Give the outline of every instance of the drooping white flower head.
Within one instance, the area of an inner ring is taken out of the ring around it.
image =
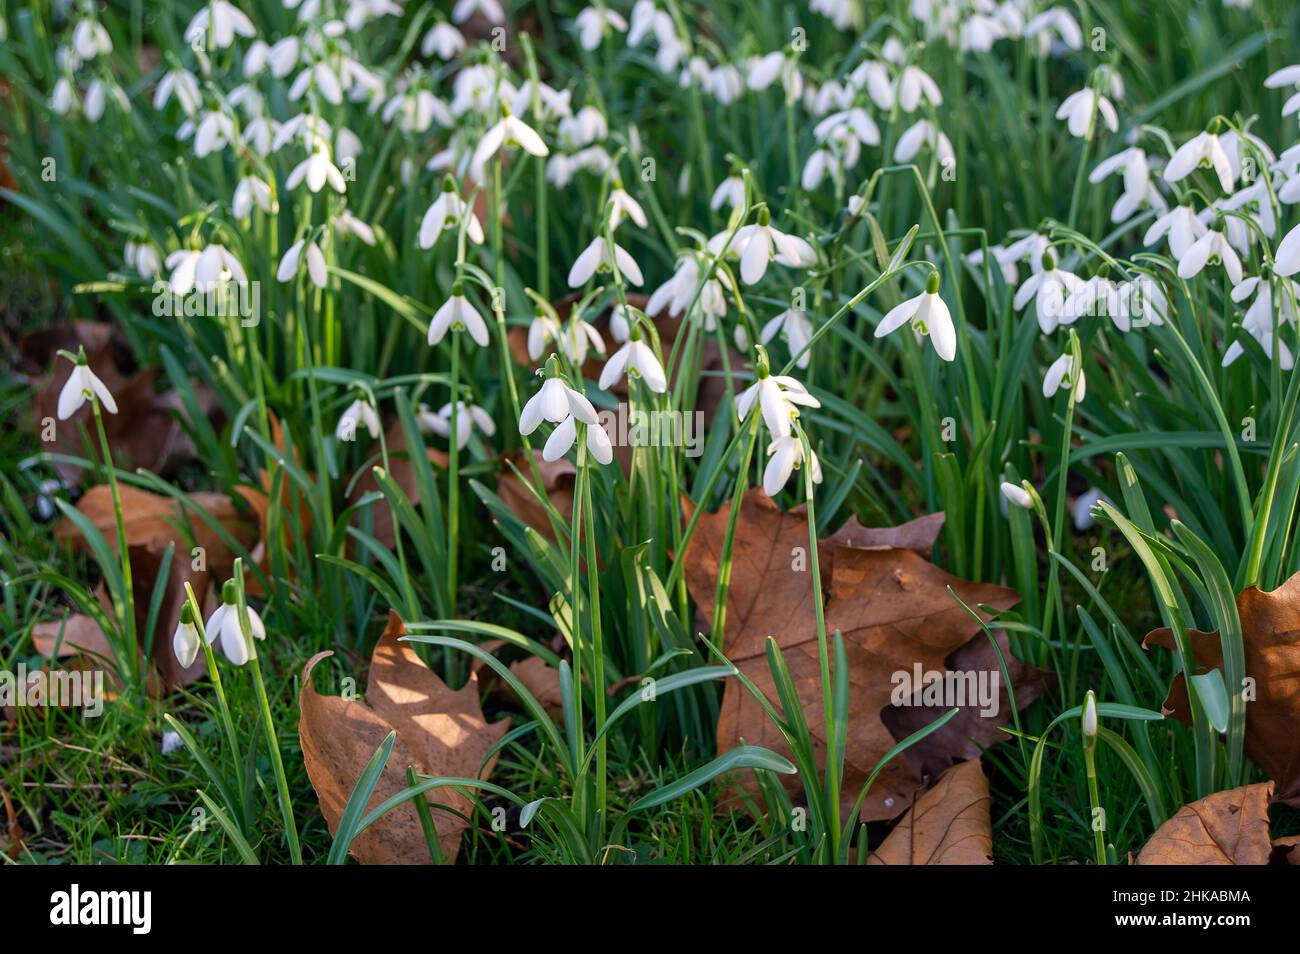
[[[811,349],[803,350],[813,336],[813,325],[805,312],[792,307],[782,312],[764,324],[760,332],[760,342],[766,346],[779,333],[785,341],[791,358],[797,357],[796,366],[801,369],[807,369],[811,358]]]
[[[1070,133],[1077,138],[1089,138],[1094,127],[1093,118],[1095,113],[1112,133],[1118,131],[1118,117],[1113,105],[1106,97],[1100,95],[1089,86],[1068,96],[1061,104],[1056,113],[1056,119],[1065,119]]]
[[[938,294],[940,279],[938,272],[934,270],[927,279],[926,288],[922,293],[895,306],[882,319],[875,331],[875,338],[883,337],[905,324],[909,324],[918,338],[928,336],[938,356],[945,361],[953,362],[956,352],[956,333],[949,309]]]
[[[241,178],[236,187],[232,200],[232,212],[236,218],[241,219],[247,217],[255,206],[268,214],[278,211],[278,203],[275,199],[269,184],[261,178],[250,174]]]
[[[1001,495],[1007,502],[1024,509],[1032,509],[1033,505],[1032,497],[1022,484],[1017,484],[1007,481],[1003,481],[1000,486]]]
[[[1082,368],[1076,368],[1073,352],[1067,350],[1050,365],[1045,375],[1043,383],[1043,397],[1050,397],[1060,390],[1068,390],[1073,386],[1073,399],[1075,403],[1081,402],[1086,394],[1086,378]]]
[[[506,145],[517,145],[529,154],[540,157],[549,155],[549,149],[538,133],[530,126],[517,117],[507,112],[502,118],[485,133],[474,151],[471,163],[474,168],[482,168],[485,162]]]
[[[714,211],[718,211],[725,204],[734,209],[743,207],[745,200],[745,186],[742,178],[735,175],[727,176],[717,187],[710,200],[710,208]]]
[[[223,588],[223,601],[205,622],[205,635],[209,645],[217,645],[231,663],[237,666],[244,666],[253,656],[254,651],[251,642],[245,639],[239,617],[234,581],[228,581]],[[266,638],[265,626],[256,611],[251,606],[247,608],[250,635],[260,641]]]
[[[608,359],[597,382],[600,388],[607,390],[625,375],[630,379],[639,378],[655,393],[665,393],[667,389],[667,377],[662,365],[651,347],[642,341],[639,328],[633,324],[628,340]]]
[[[740,256],[740,275],[743,282],[751,285],[760,281],[766,272],[770,262],[774,260],[791,267],[808,268],[816,263],[816,255],[811,245],[804,239],[781,231],[771,224],[771,216],[767,207],[759,207],[755,223],[741,227],[736,233],[729,251]],[[728,231],[714,236],[708,243],[709,250],[717,254],[727,239]]]
[[[452,59],[464,50],[466,45],[464,37],[456,28],[444,21],[440,21],[427,31],[422,39],[421,52],[423,56],[428,57],[435,54],[444,61]]]
[[[459,401],[456,407],[455,421],[457,446],[462,449],[467,445],[473,428],[477,427],[485,436],[490,437],[496,433],[495,423],[489,414],[480,406]],[[420,427],[448,438],[451,434],[453,405],[448,401],[435,414],[424,403],[420,404],[416,417]]]
[[[1056,48],[1063,50],[1080,50],[1083,45],[1083,36],[1081,28],[1072,14],[1062,7],[1052,7],[1029,20],[1024,26],[1023,35],[1031,52],[1038,56],[1046,56]]]
[[[169,280],[173,294],[184,296],[196,287],[205,293],[233,281],[242,284],[247,281],[246,273],[238,259],[221,244],[209,244],[203,250],[182,249],[171,253],[165,261],[165,266],[172,270]]]
[[[429,207],[422,219],[418,239],[419,248],[430,249],[444,230],[458,230],[461,223],[465,223],[467,239],[476,244],[483,244],[484,232],[479,219],[467,202],[456,191],[454,182],[449,175],[444,180],[442,189],[438,197]]]
[[[1290,276],[1300,272],[1300,224],[1291,229],[1278,246],[1274,261],[1274,269],[1277,275]]]
[[[585,7],[574,19],[578,30],[580,46],[589,51],[597,49],[608,31],[627,32],[627,21],[619,14],[602,6]]]
[[[202,642],[193,620],[193,613],[190,602],[186,601],[182,606],[177,627],[173,636],[173,651],[182,668],[187,669],[193,665],[202,647]]]
[[[568,276],[568,285],[573,288],[581,287],[599,271],[611,271],[615,265],[624,280],[636,286],[643,284],[642,273],[634,258],[618,244],[609,242],[604,235],[598,235],[583,251],[574,262]]]
[[[483,348],[489,344],[489,333],[484,318],[464,294],[464,285],[458,281],[452,287],[451,295],[437,311],[430,323],[427,340],[430,346],[435,346],[441,341],[448,331],[467,331],[474,342]]]
[[[927,118],[917,121],[904,132],[895,146],[894,161],[898,163],[907,163],[912,161],[919,153],[923,146],[928,148],[936,157],[941,165],[947,166],[955,161],[955,154],[950,139]]]
[[[67,420],[80,409],[83,404],[95,398],[108,413],[116,414],[118,409],[114,397],[96,374],[90,369],[83,350],[76,357],[72,372],[59,394],[56,411],[59,420]]]
[[[83,17],[74,28],[72,38],[72,48],[80,60],[89,61],[101,55],[106,55],[112,52],[113,48],[111,37],[106,28],[96,20],[90,17]]]
[[[309,156],[292,170],[285,182],[286,190],[292,190],[305,181],[312,194],[319,192],[327,183],[336,191],[343,194],[346,190],[346,182],[342,172],[331,160],[327,148],[322,145],[311,152]]]
[[[476,14],[480,14],[494,24],[500,24],[505,22],[505,12],[499,0],[457,0],[452,12],[451,19],[456,23],[464,23]]]
[[[1222,264],[1232,283],[1236,284],[1241,282],[1243,275],[1240,258],[1222,231],[1210,230],[1203,235],[1178,259],[1178,274],[1180,278],[1189,279],[1200,273],[1207,265]]]
[[[1155,244],[1167,235],[1170,253],[1176,259],[1181,259],[1198,239],[1206,234],[1208,227],[1189,206],[1181,205],[1170,210],[1155,220],[1143,237],[1143,244],[1149,247]]]
[[[1022,310],[1031,300],[1035,302],[1035,313],[1043,334],[1050,334],[1059,324],[1070,324],[1078,316],[1066,314],[1064,307],[1065,298],[1079,289],[1083,281],[1072,273],[1056,267],[1055,255],[1049,250],[1042,254],[1042,268],[1032,274],[1021,284],[1013,300],[1015,310]]]
[[[757,402],[764,422],[773,437],[789,436],[791,432],[791,421],[799,416],[799,407],[820,408],[820,401],[808,392],[802,383],[790,376],[780,375],[771,375],[765,351],[760,347],[755,369],[757,380],[737,397],[736,410],[738,418],[743,422]]]
[[[256,37],[256,29],[247,15],[227,0],[213,0],[199,10],[189,23],[184,33],[184,40],[191,45],[203,43],[210,49],[224,49],[232,45],[236,35],[248,38]]]
[[[1166,166],[1163,174],[1166,181],[1172,183],[1180,181],[1198,168],[1213,168],[1224,192],[1232,193],[1234,177],[1232,164],[1217,134],[1208,130],[1195,136],[1176,150]]]
[[[308,276],[313,284],[322,289],[326,287],[328,276],[326,260],[322,251],[314,239],[304,238],[295,242],[286,250],[279,263],[276,276],[277,280],[281,282],[291,281],[297,276],[300,262],[304,257]]]
[[[380,422],[376,409],[364,398],[358,398],[347,407],[337,423],[335,434],[337,440],[350,443],[356,439],[358,425],[364,425],[372,439],[377,439],[380,431]]]
[[[617,229],[625,217],[644,230],[649,223],[644,211],[639,203],[625,191],[621,183],[617,183],[608,198],[609,221],[611,230]]]
[[[768,496],[775,496],[785,486],[793,472],[804,463],[804,450],[802,442],[795,433],[776,437],[770,443],[767,449],[769,460],[764,470],[763,487]],[[808,464],[813,484],[822,483],[822,472],[817,455],[810,448]]]
[[[588,450],[601,464],[608,464],[612,459],[612,446],[608,435],[600,425],[594,407],[582,393],[568,386],[561,374],[558,361],[553,354],[540,373],[544,375],[543,387],[524,405],[519,422],[520,435],[530,435],[544,420],[558,425],[545,443],[542,455],[544,460],[555,461],[564,456],[576,440],[576,422],[586,425],[586,441]]]

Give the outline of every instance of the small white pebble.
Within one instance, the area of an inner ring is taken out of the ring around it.
[[[161,747],[162,754],[167,755],[181,748],[183,743],[181,737],[177,732],[169,730],[165,732],[162,738]]]

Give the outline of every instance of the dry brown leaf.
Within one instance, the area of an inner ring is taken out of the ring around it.
[[[1300,865],[1300,835],[1296,835],[1273,839],[1272,863],[1277,864]]]
[[[1245,752],[1276,784],[1275,800],[1300,808],[1300,732],[1295,731],[1300,719],[1300,572],[1274,590],[1268,593],[1251,586],[1237,596],[1237,608],[1241,620],[1246,676],[1254,681],[1255,698],[1246,705]],[[1203,668],[1222,668],[1221,646],[1217,634],[1208,634],[1189,631],[1195,661]],[[1183,673],[1174,676],[1164,707],[1166,713],[1187,721],[1187,696]],[[1166,628],[1149,633],[1142,644],[1175,647],[1171,632]]]
[[[992,841],[989,785],[978,758],[950,767],[931,789],[922,793],[876,851],[868,857],[868,865],[986,865],[992,863]]]
[[[563,698],[560,687],[559,672],[538,656],[529,656],[510,664],[509,670],[533,695],[553,719],[563,720]]]
[[[153,545],[164,547],[170,542],[176,543],[176,557],[189,564],[191,547],[202,546],[208,571],[224,579],[232,574],[235,555],[208,523],[172,497],[154,493],[128,485],[119,485],[125,535],[128,547]],[[229,497],[222,493],[201,491],[190,494],[189,498],[205,511],[246,548],[251,548],[259,537],[256,515],[249,513],[241,513]],[[111,489],[107,484],[90,488],[78,502],[77,509],[102,533],[111,549],[116,550],[116,516]],[[56,536],[61,542],[86,549],[90,548],[75,525],[65,517],[56,527]]]
[[[404,429],[399,419],[390,425],[385,435],[385,441],[388,453],[388,473],[414,506],[418,507],[420,500],[419,486],[414,466],[411,462]],[[391,549],[395,546],[394,518],[387,501],[380,501],[370,507],[373,523],[372,533],[383,545]],[[357,480],[350,502],[354,503],[367,493],[380,491],[371,467]],[[445,471],[449,465],[449,459],[446,453],[433,447],[424,447],[425,454],[436,467]]]
[[[865,527],[854,514],[839,530],[822,541],[833,545],[866,548],[882,546],[913,550],[923,557],[928,559],[944,523],[945,515],[940,511],[911,520],[894,527],[881,528]]]
[[[531,484],[525,485],[515,473],[515,469],[531,482],[532,472],[524,452],[520,450],[506,456],[497,481],[497,495],[522,522],[553,542],[555,538],[547,512],[532,491]],[[550,463],[542,459],[540,451],[534,450],[531,455],[546,494],[559,514],[567,522],[572,516],[576,467],[565,458]]]
[[[1271,783],[1261,783],[1216,793],[1184,806],[1155,832],[1133,862],[1139,865],[1263,865],[1269,863],[1272,849],[1269,830],[1268,803],[1273,787]]]
[[[204,600],[211,584],[211,575],[206,571],[193,569],[184,552],[178,549],[173,554],[159,607],[151,651],[152,666],[147,677],[147,690],[156,697],[192,683],[205,673],[205,659],[201,654],[190,667],[182,667],[173,652],[172,640],[186,596],[185,583],[189,582],[200,600]],[[83,667],[105,669],[115,690],[123,685],[122,675],[117,670],[117,660],[103,630],[91,616],[74,614],[62,620],[44,622],[32,627],[33,644],[39,653],[50,658],[85,660]],[[142,640],[146,631],[152,598],[161,573],[166,546],[155,543],[128,546],[133,582],[136,631]],[[104,611],[111,615],[114,609],[102,585],[95,594]]]
[[[843,806],[849,809],[868,773],[897,741],[881,717],[891,702],[894,673],[921,665],[925,671],[946,671],[945,658],[975,638],[986,640],[979,626],[947,592],[949,585],[968,606],[984,604],[1003,610],[1019,601],[1015,592],[1001,586],[963,581],[934,566],[911,550],[892,548],[859,549],[819,543],[824,578],[829,577],[826,616],[826,632],[842,631],[851,672]],[[737,527],[727,608],[724,653],[776,704],[777,696],[765,655],[766,637],[773,636],[783,651],[822,762],[825,755],[824,722],[812,582],[809,570],[807,516],[800,508],[783,514],[761,490],[746,493]],[[743,741],[788,753],[784,740],[755,699],[736,681],[727,682],[718,723],[718,751],[726,751]],[[701,517],[687,553],[685,575],[692,596],[703,615],[711,616],[729,506]],[[869,821],[897,817],[910,803],[923,781],[908,762],[894,759],[883,769],[864,803],[861,816]],[[1005,723],[1009,713],[1003,706],[995,719]]]
[[[328,652],[317,654],[305,666],[301,691],[299,732],[306,768],[331,834],[335,832],[347,801],[363,769],[390,731],[397,730],[397,740],[368,806],[372,808],[407,787],[406,772],[408,765],[423,775],[470,777],[489,777],[496,759],[483,766],[484,757],[508,727],[509,719],[489,725],[481,713],[476,675],[454,693],[419,658],[411,646],[399,640],[406,630],[399,616],[390,610],[389,623],[373,654],[364,702],[317,694],[311,682],[311,670]],[[428,851],[414,805],[408,802],[388,813],[354,840],[350,852],[364,864],[428,864]],[[466,822],[456,815],[434,809],[433,815],[445,863],[454,862]],[[467,815],[470,805],[468,797],[449,789],[435,789],[426,796],[431,805],[441,804]]]

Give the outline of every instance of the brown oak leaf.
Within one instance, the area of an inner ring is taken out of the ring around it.
[[[946,590],[950,585],[966,604],[1006,609],[1019,601],[1016,592],[996,585],[964,581],[947,573],[909,549],[836,547],[819,541],[828,636],[838,630],[843,634],[851,675],[842,807],[850,808],[868,773],[898,740],[883,720],[899,672],[946,671],[945,659],[974,638],[987,641],[979,626]],[[775,704],[778,700],[766,658],[766,639],[772,635],[784,653],[821,761],[825,758],[824,721],[812,581],[809,570],[807,517],[802,507],[783,513],[761,490],[746,493],[737,527],[727,605],[724,652]],[[745,742],[789,753],[783,739],[754,698],[736,681],[725,687],[717,731],[719,752]],[[685,576],[692,596],[703,615],[711,617],[729,506],[702,517],[686,554]],[[896,817],[909,805],[924,781],[909,762],[895,758],[882,770],[863,804],[862,817],[870,821]],[[1009,713],[1003,706],[995,719],[1005,723]]]
[[[372,655],[364,702],[317,694],[310,677],[314,666],[331,652],[318,653],[305,666],[300,694],[299,733],[305,765],[330,832],[336,831],[344,808],[363,769],[391,730],[398,735],[368,808],[407,788],[406,767],[428,776],[489,777],[496,757],[483,764],[488,752],[507,730],[509,719],[487,724],[480,707],[478,678],[472,674],[464,687],[453,692],[421,661],[411,645],[400,641],[406,630],[400,617],[390,610],[388,624]],[[414,805],[408,801],[385,815],[353,841],[350,852],[364,864],[428,864],[429,853]],[[467,822],[459,816],[469,814],[472,804],[466,795],[449,788],[431,790],[426,796],[430,805],[445,805],[457,814],[434,808],[432,813],[445,863],[453,863]]]
[[[992,840],[989,785],[978,757],[949,768],[931,789],[922,793],[876,851],[867,858],[868,865],[986,865],[992,863]]]
[[[1275,800],[1300,808],[1300,735],[1295,728],[1300,719],[1300,572],[1274,590],[1268,593],[1251,586],[1239,593],[1236,603],[1241,622],[1246,676],[1253,681],[1254,698],[1246,705],[1245,752],[1276,784]],[[1189,636],[1195,661],[1205,672],[1212,668],[1222,669],[1222,652],[1218,635],[1191,630]],[[1178,673],[1173,679],[1163,708],[1166,713],[1187,722],[1188,704],[1184,674]],[[1174,640],[1169,628],[1149,632],[1142,644],[1174,649]]]
[[[1273,787],[1271,783],[1261,783],[1215,793],[1184,806],[1155,832],[1133,862],[1140,865],[1263,865],[1269,863],[1272,850],[1269,827],[1268,804]]]
[[[553,542],[555,538],[547,512],[529,485],[521,481],[515,470],[531,483],[532,472],[524,451],[520,450],[506,456],[497,480],[497,496],[522,522]],[[543,460],[540,452],[534,449],[532,456],[544,490],[551,503],[566,522],[572,518],[576,469],[570,461],[563,458],[553,462]]]

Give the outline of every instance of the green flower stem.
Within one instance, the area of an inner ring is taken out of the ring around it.
[[[126,648],[129,655],[127,662],[128,671],[137,671],[137,689],[144,691],[144,664],[139,658],[138,636],[135,618],[133,584],[128,545],[126,539],[120,492],[113,459],[104,427],[101,408],[97,396],[92,392],[90,396],[94,419],[114,507],[116,537],[124,589],[124,607],[122,617],[119,621],[126,639]]]
[[[593,672],[592,676],[595,724],[598,731],[604,727],[606,715],[606,696],[603,639],[599,601],[600,585],[597,562],[597,545],[593,511],[590,472],[583,482],[581,505],[585,524],[588,603],[592,640]],[[597,829],[602,835],[607,812],[607,733],[602,733],[597,741],[596,766],[596,801]],[[600,425],[584,425],[579,452],[579,469],[590,468],[591,458],[586,447],[586,427]],[[580,632],[575,612],[575,632]]]
[[[275,726],[270,708],[259,657],[251,630],[243,577],[242,558],[236,558],[234,565],[234,575],[237,597],[237,609],[241,632],[248,648],[261,715],[275,774],[278,793],[292,864],[302,865],[302,855],[291,798]]]
[[[194,624],[200,638],[200,644],[204,654],[207,670],[217,696],[219,713],[229,746],[239,792],[244,792],[243,769],[243,761],[234,723],[218,665],[212,648],[208,641],[201,607],[188,580],[184,584],[187,601],[193,616]],[[232,810],[237,806],[229,806]]]
[[[726,612],[726,600],[732,568],[732,558],[738,521],[744,495],[748,489],[749,469],[757,439],[759,416],[756,406],[751,413],[748,425],[744,430],[748,436],[743,453],[731,502],[727,525],[720,557],[718,580],[715,591],[710,637],[719,651],[723,650]],[[696,514],[703,510],[702,504]],[[683,557],[679,554],[678,561]]]

